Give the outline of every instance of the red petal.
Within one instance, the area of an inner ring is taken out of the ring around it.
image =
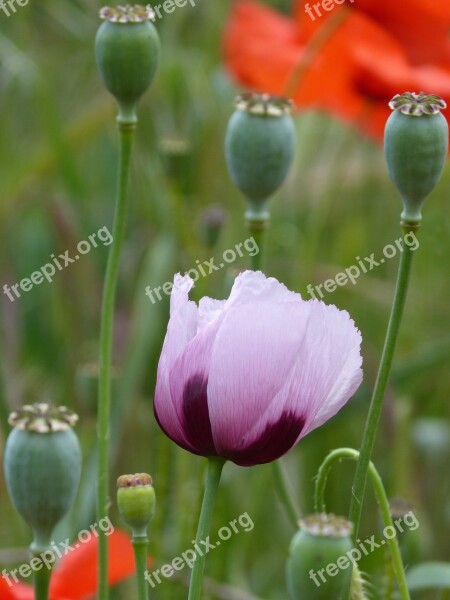
[[[412,64],[421,64],[429,62],[450,61],[450,46],[448,42],[448,31],[450,27],[450,3],[437,0],[404,0],[397,2],[382,0],[357,0],[358,4],[357,8],[365,13],[387,29],[404,47]]]
[[[9,579],[12,584],[11,587],[8,583],[8,580],[5,578],[8,573],[0,578],[0,598],[3,600],[33,600],[33,591],[31,587],[20,584],[16,584],[11,576],[9,576]],[[27,596],[26,597],[23,592],[28,591],[28,588],[31,595]]]
[[[400,13],[404,16],[404,3],[394,8],[392,3],[381,0],[359,0],[358,7],[347,2],[352,8],[338,28],[330,31],[330,35],[316,55],[311,57],[292,94],[298,107],[309,107],[326,111],[348,122],[352,122],[362,130],[382,140],[385,122],[390,113],[387,103],[395,93],[403,90],[424,91],[441,95],[447,101],[450,97],[450,61],[443,66],[429,64],[418,67],[413,64],[398,32],[405,22],[400,20]],[[304,0],[298,0],[296,20],[291,21],[256,3],[247,0],[235,3],[225,34],[224,43],[226,60],[229,68],[238,81],[258,91],[285,94],[287,81],[305,55],[306,41],[335,14],[339,7],[313,20],[306,15]],[[436,3],[431,7],[422,0],[407,0],[416,11],[406,19],[409,23],[423,18],[422,29],[435,28],[436,32],[443,31],[436,23],[437,15],[450,19],[450,7],[440,10]],[[446,38],[445,43],[449,49],[450,43]],[[413,39],[410,30],[408,36]]]
[[[224,43],[226,60],[229,68],[238,81],[257,90],[279,94],[284,94],[290,77],[304,56],[305,46],[295,34],[295,23],[254,2],[244,1],[235,4],[225,34]],[[311,107],[326,110],[347,120],[359,117],[364,100],[353,81],[356,72],[348,40],[355,35],[355,28],[350,25],[350,32],[346,22],[341,28],[334,32],[319,53],[313,57],[292,95],[298,107]],[[365,33],[356,37],[365,40]]]
[[[71,600],[80,600],[86,596],[94,594],[97,590],[98,546],[98,541],[97,537],[92,537],[88,542],[81,544],[63,558],[55,570],[51,582],[50,593],[52,600],[60,600],[65,597]],[[109,585],[113,585],[132,575],[135,570],[134,555],[130,537],[120,530],[116,530],[108,536],[109,558],[109,568],[108,579]]]
[[[292,65],[297,61],[302,50],[298,43],[296,26],[293,22],[264,6],[248,0],[235,3],[225,30],[224,37],[224,50],[225,60],[231,73],[238,81],[254,88],[275,93],[280,93],[287,82],[287,77]]]

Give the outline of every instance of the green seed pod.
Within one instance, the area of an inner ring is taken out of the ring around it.
[[[145,473],[130,475],[123,475],[118,478],[117,483],[117,502],[120,513],[132,530],[133,534],[133,538],[147,536],[147,528],[154,516],[155,510],[155,494],[151,476]]]
[[[137,122],[136,113],[136,108],[138,101],[153,81],[159,61],[160,47],[159,36],[152,22],[155,16],[151,7],[125,5],[115,8],[105,7],[100,12],[100,17],[105,20],[98,30],[95,43],[96,61],[101,78],[106,87],[117,100],[119,107],[118,123],[133,123]]]
[[[77,492],[81,471],[81,453],[79,441],[72,428],[78,419],[77,415],[63,407],[53,407],[45,403],[24,406],[10,415],[9,422],[14,427],[7,439],[4,456],[4,469],[7,486],[13,505],[33,530],[33,542],[30,549],[37,552],[49,546],[54,528],[71,507]]]
[[[405,93],[394,97],[389,104],[393,111],[386,123],[384,143],[385,155],[390,177],[400,194],[405,208],[401,216],[403,225],[417,227],[422,220],[421,209],[426,198],[436,186],[442,173],[448,150],[448,124],[440,110],[446,108],[446,104],[439,96],[421,94]]]
[[[345,588],[351,576],[352,566],[347,554],[352,548],[352,524],[344,518],[326,514],[315,514],[300,520],[300,529],[291,541],[287,566],[287,581],[289,593],[292,600],[337,600]]]
[[[238,96],[235,103],[236,109],[229,121],[225,140],[225,156],[231,179],[245,196],[248,202],[247,219],[252,220],[268,220],[267,204],[270,197],[284,182],[294,157],[296,140],[295,125],[290,115],[291,101],[265,94],[250,94]]]

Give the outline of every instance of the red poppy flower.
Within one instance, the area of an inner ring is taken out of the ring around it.
[[[295,18],[287,18],[252,0],[236,1],[225,30],[224,47],[226,64],[237,81],[260,92],[285,94],[293,73],[303,58],[305,69],[292,94],[297,106],[323,110],[348,122],[356,123],[365,131],[378,139],[382,138],[385,123],[390,112],[387,103],[397,92],[407,90],[438,94],[450,103],[450,5],[433,0],[405,0],[397,4],[387,0],[359,0],[357,5],[348,0],[338,4],[337,0],[323,0],[329,11],[324,10],[322,3],[297,0],[295,8]],[[325,32],[324,28],[330,29],[317,53],[311,52],[310,42]],[[333,29],[331,19],[343,19]]]
[[[50,600],[86,600],[94,595],[97,589],[97,569],[98,541],[96,537],[89,540],[63,557],[53,572],[50,587]],[[109,555],[108,580],[110,586],[114,585],[132,575],[135,570],[134,555],[129,536],[120,530],[116,530],[108,536]],[[0,599],[5,600],[34,600],[34,591],[32,586],[24,583],[16,583],[12,575],[8,574],[10,584],[4,574],[0,578]]]

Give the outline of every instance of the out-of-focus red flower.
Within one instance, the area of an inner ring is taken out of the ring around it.
[[[94,595],[97,591],[98,539],[93,537],[88,541],[76,547],[62,558],[52,575],[50,586],[50,600],[86,600]],[[114,585],[132,575],[135,571],[134,554],[129,536],[120,530],[116,530],[108,536],[109,555],[108,580],[110,586]],[[34,591],[31,585],[15,582],[13,577],[9,575],[10,584],[5,576],[0,577],[0,600],[34,600]]]
[[[403,0],[397,3],[387,0],[360,0],[356,3],[347,0],[328,11],[323,10],[321,3],[296,0],[294,18],[286,18],[254,0],[240,0],[234,4],[224,35],[224,50],[227,67],[238,82],[257,91],[284,95],[293,73],[301,61],[306,59],[305,68],[292,94],[297,107],[323,110],[348,122],[356,123],[366,132],[378,139],[382,138],[385,122],[390,113],[387,103],[395,94],[407,90],[438,94],[450,103],[450,4],[435,0]],[[318,51],[308,54],[318,35],[325,35],[325,39]],[[340,18],[341,22],[334,27],[332,21]]]

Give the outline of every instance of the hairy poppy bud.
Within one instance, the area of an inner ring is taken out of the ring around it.
[[[81,471],[81,452],[78,439],[72,428],[78,419],[77,415],[63,407],[54,407],[45,403],[24,406],[10,415],[9,422],[14,428],[9,435],[6,444],[4,458],[5,477],[9,493],[15,508],[33,530],[32,551],[38,551],[49,546],[54,528],[71,507],[78,489]]]
[[[105,20],[98,30],[95,45],[96,60],[100,75],[106,87],[117,100],[119,107],[118,121],[122,123],[136,123],[136,105],[140,98],[148,88],[153,80],[159,61],[160,47],[159,36],[152,22],[154,18],[154,13],[150,6],[134,6],[126,5],[115,8],[105,7],[100,12],[100,17]]]
[[[153,518],[155,511],[155,494],[151,476],[145,473],[130,475],[123,475],[118,478],[117,483],[117,502],[120,513],[126,522],[131,528],[133,533],[133,537],[146,537],[147,533],[147,528]]]
[[[249,220],[268,220],[267,203],[270,197],[279,187],[285,179],[294,157],[296,136],[294,123],[290,115],[291,101],[266,94],[257,94],[249,93],[238,97],[235,103],[236,109],[229,121],[225,142],[225,154],[229,172],[232,180],[245,196],[248,202],[248,211],[246,215]]]
[[[287,567],[287,581],[290,596],[292,600],[337,600],[341,595],[351,576],[352,564],[348,557],[352,547],[352,524],[344,518],[329,514],[314,514],[300,520],[300,530],[295,534],[290,546]]]
[[[202,240],[211,250],[216,244],[227,218],[225,211],[219,205],[210,205],[200,214],[200,236]]]
[[[407,226],[418,226],[422,220],[421,208],[426,198],[436,185],[442,173],[448,150],[448,124],[440,110],[446,108],[446,104],[439,96],[410,93],[395,96],[388,105],[394,110],[385,126],[385,155],[390,177],[397,188],[403,200],[404,208],[402,215],[402,223]]]

